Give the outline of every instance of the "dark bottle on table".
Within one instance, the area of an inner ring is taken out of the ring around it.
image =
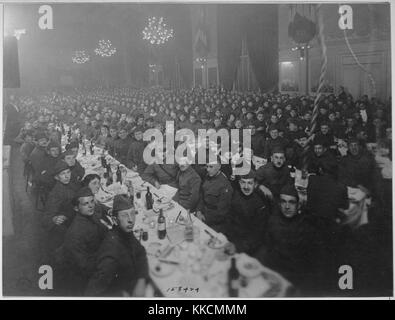
[[[296,170],[294,166],[289,166],[290,177],[293,179],[295,178]]]
[[[117,167],[116,173],[116,177],[118,183],[119,181],[122,185],[122,176],[119,164]]]
[[[107,163],[104,155],[102,155],[101,158],[100,157],[102,167],[105,168],[107,167]]]
[[[110,165],[107,165],[107,177],[106,186],[108,186],[112,184],[113,184],[113,177]]]
[[[146,206],[147,210],[149,210],[153,209],[153,197],[149,187],[147,187],[147,192],[145,197],[146,199]]]
[[[84,142],[83,145],[83,155],[86,156],[87,152],[86,148],[86,144]]]
[[[93,155],[94,154],[93,147],[93,143],[91,139],[90,144],[90,154]]]
[[[239,285],[239,279],[240,275],[238,270],[236,266],[236,261],[234,257],[232,257],[231,260],[231,266],[228,272],[228,291],[229,297],[238,297]]]
[[[160,239],[164,239],[166,236],[166,222],[165,218],[163,214],[163,210],[161,208],[159,214],[157,223],[158,233],[158,238]]]

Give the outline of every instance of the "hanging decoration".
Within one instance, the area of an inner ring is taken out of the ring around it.
[[[76,51],[75,51],[72,57],[72,62],[78,64],[83,64],[89,61],[90,60],[90,56],[84,51],[86,50],[78,50]]]
[[[307,44],[313,39],[316,34],[316,24],[312,21],[296,12],[294,16],[293,21],[289,23],[288,29],[288,33],[295,43],[302,44]]]
[[[100,40],[97,48],[94,50],[96,55],[100,55],[102,57],[110,57],[116,53],[116,48],[112,46],[112,44],[110,40]]]
[[[142,32],[143,34],[143,39],[148,41],[151,45],[162,45],[168,41],[174,36],[173,31],[173,29],[168,29],[166,24],[164,22],[164,18],[162,17],[158,18],[156,17],[152,17],[148,19],[148,26],[146,26]]]
[[[324,25],[322,9],[322,3],[317,6],[317,12],[319,27],[319,42],[321,45],[322,52],[321,65],[321,71],[317,90],[317,94],[314,101],[314,105],[312,117],[311,122],[311,127],[310,134],[314,133],[317,125],[317,121],[319,112],[319,103],[323,94],[323,90],[325,83],[325,79],[327,68],[328,59],[327,54],[327,47],[325,42]]]

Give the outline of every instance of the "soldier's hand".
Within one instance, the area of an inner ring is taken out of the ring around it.
[[[66,221],[67,219],[68,218],[63,215],[59,215],[54,217],[53,216],[53,221],[56,225],[60,225]]]
[[[267,197],[272,200],[273,199],[273,195],[271,191],[266,187],[262,185],[260,185],[259,188],[264,194]]]
[[[133,290],[132,296],[135,297],[144,297],[145,295],[146,287],[146,283],[145,279],[139,278]]]
[[[158,181],[155,181],[155,188],[160,189],[161,185]]]
[[[203,215],[201,211],[197,211],[196,214],[196,216],[199,220],[204,221],[206,220],[204,215]]]

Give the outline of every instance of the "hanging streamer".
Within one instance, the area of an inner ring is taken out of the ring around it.
[[[358,66],[368,75],[372,88],[372,93],[375,98],[376,95],[376,85],[373,77],[371,73],[359,62],[358,58],[355,54],[350,44],[347,36],[346,29],[344,31],[344,35],[345,41],[350,52]]]
[[[314,101],[314,106],[313,113],[311,121],[311,127],[310,134],[314,133],[317,124],[318,110],[318,105],[322,95],[322,91],[324,84],[324,80],[326,75],[327,67],[327,49],[325,41],[324,30],[323,15],[321,9],[322,4],[318,4],[316,10],[318,18],[319,32],[319,40],[321,45],[322,55],[321,74],[320,72],[319,84],[316,97]]]

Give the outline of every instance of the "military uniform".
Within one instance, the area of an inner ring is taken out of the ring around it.
[[[108,150],[109,154],[113,157],[115,157],[115,146],[116,142],[120,139],[118,137],[112,138],[114,137],[110,137],[107,141],[105,145],[105,149]]]
[[[265,147],[264,158],[269,159],[272,154],[272,151],[277,148],[279,148],[285,150],[286,147],[288,143],[288,141],[280,136],[275,139],[273,139],[269,138],[266,142]]]
[[[251,136],[251,149],[253,150],[254,156],[260,157],[263,158],[265,157],[265,148],[266,140],[264,136],[264,135],[257,133],[256,134]]]
[[[129,148],[127,153],[126,164],[129,168],[131,168],[136,165],[137,167],[137,171],[141,174],[143,173],[145,168],[146,168],[146,164],[143,157],[144,150],[147,144],[143,141],[135,141],[133,142],[132,142]]]
[[[230,241],[235,244],[236,247],[239,252],[245,252],[252,255],[262,244],[264,239],[264,235],[266,231],[267,224],[270,214],[270,210],[262,196],[256,190],[250,196],[244,195],[239,189],[233,193],[229,213],[226,217],[226,227],[224,232]]]
[[[36,146],[31,153],[29,158],[30,158],[31,163],[35,173],[35,177],[42,172],[39,171],[42,162],[47,153],[46,152],[46,148],[40,147],[41,146]]]
[[[377,187],[376,185],[380,178],[377,166],[373,157],[365,152],[361,151],[359,155],[355,156],[348,154],[340,160],[339,171],[339,178],[342,182],[348,186],[353,187],[357,187],[358,185],[362,185],[367,189],[374,192]]]
[[[133,234],[128,234],[124,233],[117,228],[108,232],[100,247],[97,257],[96,267],[94,273],[90,279],[85,292],[85,296],[121,296],[123,290],[131,294],[136,283],[139,278],[143,278],[148,279],[148,265],[146,252],[143,246],[137,240]]]
[[[256,173],[258,183],[263,185],[268,188],[272,193],[274,197],[278,197],[280,193],[281,188],[288,183],[291,182],[290,172],[288,167],[285,165],[279,169],[274,166],[273,163],[270,162],[265,165],[259,168]]]
[[[302,285],[306,286],[317,285],[316,280],[318,275],[322,272],[319,265],[328,262],[322,258],[322,253],[320,249],[322,242],[319,233],[311,222],[312,218],[305,214],[299,214],[292,218],[287,218],[283,216],[278,207],[275,207],[275,210],[268,220],[267,231],[264,238],[264,244],[255,255],[262,264],[278,272],[297,286]]]
[[[178,172],[177,180],[178,186],[178,190],[176,194],[173,199],[186,209],[193,211],[195,210],[198,204],[201,181],[201,179],[192,167],[189,167],[187,170]]]
[[[116,159],[123,164],[125,165],[129,164],[127,163],[128,153],[129,149],[132,142],[132,139],[128,137],[124,138],[126,139],[117,139],[114,144],[114,148],[115,150],[114,154]]]
[[[75,161],[75,165],[71,167],[69,167],[71,171],[71,179],[70,181],[75,184],[80,184],[85,174],[85,170],[77,160]]]
[[[46,154],[44,158],[42,160],[38,168],[37,169],[35,177],[37,182],[41,185],[45,187],[48,191],[52,189],[55,184],[55,181],[53,177],[53,170],[55,166],[59,159],[59,157],[54,158],[50,155]]]
[[[77,213],[66,233],[62,249],[63,258],[62,265],[65,273],[64,276],[66,280],[64,284],[68,293],[72,295],[82,295],[90,277],[94,273],[97,252],[103,240],[108,229],[99,221],[102,217],[101,207],[95,207],[95,213],[91,216],[84,216]]]
[[[50,193],[47,200],[42,219],[43,226],[48,233],[48,243],[50,252],[60,246],[63,242],[64,235],[69,225],[70,225],[75,214],[71,207],[71,201],[75,195],[79,187],[70,182],[67,186],[57,181]],[[63,215],[67,217],[67,219],[62,225],[57,225],[53,222],[53,218],[58,215]]]
[[[173,164],[161,164],[153,163],[155,164],[148,165],[144,171],[142,175],[142,179],[154,185],[156,181],[162,184],[166,184],[177,188],[177,183],[176,181],[178,170],[177,166]]]
[[[216,231],[221,232],[224,227],[225,221],[230,207],[233,191],[232,187],[229,181],[224,174],[220,171],[216,176],[212,177],[207,176],[202,186],[202,192],[198,209],[204,214],[206,223]]]

